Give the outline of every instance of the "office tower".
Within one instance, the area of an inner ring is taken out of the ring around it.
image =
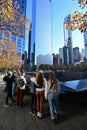
[[[32,13],[30,14],[29,14],[32,24],[31,23],[30,28],[31,30],[29,31],[29,35],[28,48],[28,64],[31,66],[35,64],[35,49],[36,39],[35,41],[36,35],[35,37],[36,31],[36,0],[32,0],[28,2],[30,3],[29,4],[32,6],[30,12]]]
[[[31,38],[32,32],[32,10],[33,12],[37,12],[36,11],[35,5],[32,6],[33,2],[33,0],[27,0],[27,12],[26,17],[30,17],[29,18],[31,22],[30,27],[30,29],[27,35],[28,35],[28,40],[27,44],[28,50],[27,49],[28,55],[27,59],[28,57],[27,63],[30,67],[34,61],[31,59],[33,59],[32,56],[33,52],[34,54],[33,50],[35,50],[33,48],[34,44],[33,46],[31,40],[33,39]],[[36,19],[33,20],[34,22],[35,20]],[[36,3],[36,0],[35,1]],[[33,11],[33,10],[34,10],[35,11]]]
[[[31,61],[31,30],[29,31],[29,35],[28,46],[28,63],[30,67]],[[31,28],[32,30],[32,23],[30,26],[30,30]]]
[[[2,56],[4,50],[8,49],[8,45],[11,41],[10,36],[5,30],[0,30],[0,55]]]
[[[51,2],[48,0],[44,0],[44,1],[42,0],[38,1],[40,0],[35,1],[37,0],[32,0],[32,16],[31,18],[32,24],[31,37],[30,35],[31,39],[31,46],[29,42],[30,49],[29,47],[28,51],[30,60],[30,64],[32,65],[37,64],[37,58],[39,55],[43,55],[44,56],[48,54],[51,54],[52,56],[51,51]],[[45,61],[42,62],[45,64]],[[52,64],[51,62],[50,60],[50,64]]]
[[[59,53],[60,65],[63,65],[63,48],[59,48]]]
[[[79,62],[80,62],[80,54],[79,47],[75,47],[74,49],[73,47],[73,53],[74,63]]]
[[[84,40],[85,52],[85,58],[87,61],[87,28],[86,26],[86,31],[84,33]]]
[[[25,46],[25,27],[24,25],[22,32],[23,37],[17,36],[16,41],[17,46],[17,50],[18,54],[21,54],[22,56],[22,60],[24,60]],[[20,8],[19,12],[20,14],[24,13],[24,18],[26,18],[26,8],[27,0],[18,0],[19,6],[20,4]],[[13,0],[13,1],[14,1],[15,0]]]
[[[83,49],[81,49],[81,61],[84,61],[85,55],[85,48]]]
[[[59,54],[53,54],[53,65],[58,67],[59,63]]]
[[[69,65],[69,47],[65,46],[63,48],[63,53],[64,63],[62,64],[66,65]]]
[[[9,45],[11,41],[15,43],[17,46],[17,53],[21,56],[22,56],[23,59],[21,60],[24,60],[23,56],[24,58],[25,48],[25,26],[21,27],[23,28],[22,32],[22,36],[19,35],[19,36],[15,34],[10,34],[4,30],[0,30],[0,39],[2,42],[2,49],[4,49],[3,46],[5,46],[4,41],[7,36],[9,39]],[[26,18],[26,4],[27,0],[19,0],[17,1],[20,6],[20,8],[18,10],[20,14],[24,13],[24,18]],[[16,0],[13,0],[14,3]]]
[[[66,22],[71,20],[71,18],[70,13],[69,15],[65,17],[64,22],[64,45],[68,47],[69,49],[69,64],[73,64],[73,55],[72,42],[72,33],[71,29],[66,29]]]

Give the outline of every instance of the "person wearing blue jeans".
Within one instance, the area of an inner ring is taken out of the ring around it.
[[[59,97],[58,99],[59,95],[59,89],[60,85],[59,82],[54,73],[50,73],[47,81],[47,86],[45,88],[45,99],[48,99],[49,106],[50,108],[50,112],[52,121],[56,124],[57,120],[56,121],[58,114],[59,110],[58,101]]]
[[[55,119],[57,115],[59,110],[58,107],[58,93],[56,92],[50,92],[48,95],[48,100],[50,108],[51,118],[53,121]]]

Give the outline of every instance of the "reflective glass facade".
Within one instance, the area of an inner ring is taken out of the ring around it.
[[[13,34],[9,34],[9,33],[3,30],[0,30],[0,40],[3,42],[1,43],[5,43],[3,41],[6,37],[10,38],[9,43],[12,41],[13,43],[14,41],[17,46],[17,53],[21,55],[24,54],[25,50],[25,27],[23,27],[24,31],[23,32],[24,37],[18,37],[18,36]],[[21,14],[24,13],[24,18],[26,18],[26,8],[27,0],[18,0],[17,2],[19,3],[20,7],[19,11]],[[13,0],[14,3],[16,0]]]
[[[24,37],[24,38],[22,37],[17,37],[16,42],[17,48],[17,52],[20,54],[24,54],[25,51],[25,27],[23,32],[24,34],[23,33]],[[20,10],[19,11],[21,14],[24,13],[24,18],[26,18],[26,8],[27,0],[18,0],[18,2],[20,6]]]
[[[84,39],[85,51],[85,57],[87,60],[87,26],[86,28],[86,32],[84,32]]]
[[[35,48],[36,40],[35,42],[36,34],[35,36],[36,32],[36,0],[33,0],[32,5],[32,25],[31,29],[32,27],[31,36],[31,46],[30,59],[30,65],[34,65],[35,63]]]
[[[28,4],[32,6],[29,7],[31,7],[29,11],[30,12],[29,16],[32,22],[32,24],[30,26],[31,31],[29,31],[29,35],[28,48],[28,64],[31,66],[35,64],[35,34],[36,30],[35,32],[36,26],[36,0],[30,0]]]
[[[71,18],[70,13],[69,15],[65,17],[64,22],[64,45],[68,47],[69,49],[69,64],[73,64],[73,55],[72,42],[72,33],[71,29],[66,29],[66,22],[71,20]]]
[[[64,65],[69,65],[69,47],[65,46],[63,48],[63,55],[64,61]]]
[[[51,2],[48,0],[43,0],[45,1],[41,0],[40,1],[38,0],[32,0],[32,1],[30,0],[30,3],[32,3],[32,18],[31,16],[32,26],[31,24],[32,31],[29,32],[29,44],[28,51],[29,55],[28,53],[29,64],[32,65],[37,64],[37,58],[40,54],[41,55],[51,54]]]

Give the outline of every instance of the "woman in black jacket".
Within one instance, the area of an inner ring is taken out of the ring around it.
[[[8,107],[9,107],[8,101],[9,99],[10,98],[13,103],[14,101],[14,99],[12,97],[12,85],[14,81],[14,78],[12,76],[12,72],[10,71],[8,71],[7,74],[3,79],[4,82],[5,80],[6,84],[6,90],[7,94],[6,99],[6,104],[3,106]]]

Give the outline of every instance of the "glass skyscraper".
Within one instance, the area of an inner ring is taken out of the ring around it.
[[[86,28],[86,32],[84,32],[84,39],[85,51],[85,58],[87,61],[87,26]]]
[[[71,18],[70,13],[69,15],[65,17],[64,22],[64,46],[65,46],[69,48],[69,57],[68,55],[69,59],[69,64],[73,64],[73,55],[72,42],[72,33],[71,29],[66,29],[66,22],[71,20]]]
[[[30,0],[28,4],[29,4],[31,8],[29,8],[29,17],[32,22],[30,26],[30,27],[31,31],[30,29],[29,34],[28,47],[28,64],[31,66],[35,64],[35,36],[36,22],[36,0]]]
[[[22,57],[24,55],[25,49],[25,27],[23,27],[23,34],[22,34],[23,36],[24,37],[20,36],[14,34],[10,34],[3,30],[0,30],[0,33],[2,33],[2,35],[0,35],[0,39],[2,42],[3,45],[3,39],[4,41],[5,37],[9,37],[10,39],[9,43],[10,41],[11,43],[11,41],[15,43],[17,46],[17,53],[21,55]],[[19,0],[17,1],[20,6],[19,11],[20,14],[24,13],[22,14],[24,14],[24,18],[26,18],[26,6],[27,2],[26,4],[27,0]],[[13,0],[14,3],[16,0]]]
[[[28,64],[32,65],[37,64],[37,58],[40,54],[41,55],[51,54],[51,2],[48,0],[44,0],[44,1],[42,0],[38,1],[40,0],[35,1],[37,0],[33,0],[29,2],[33,3],[32,4],[32,15],[31,19],[32,23],[32,29],[29,33],[29,37],[30,35],[29,39],[28,58],[30,63]],[[40,61],[41,63],[41,60]],[[45,61],[44,62],[45,64]]]
[[[23,35],[22,33],[23,37],[17,36],[16,37],[17,52],[22,55],[23,55],[25,51],[25,28],[24,26]],[[18,0],[18,2],[20,6],[19,11],[21,14],[24,13],[24,18],[26,18],[26,8],[27,0]],[[12,0],[14,1],[16,0]],[[14,37],[15,37],[15,36],[14,35]]]

